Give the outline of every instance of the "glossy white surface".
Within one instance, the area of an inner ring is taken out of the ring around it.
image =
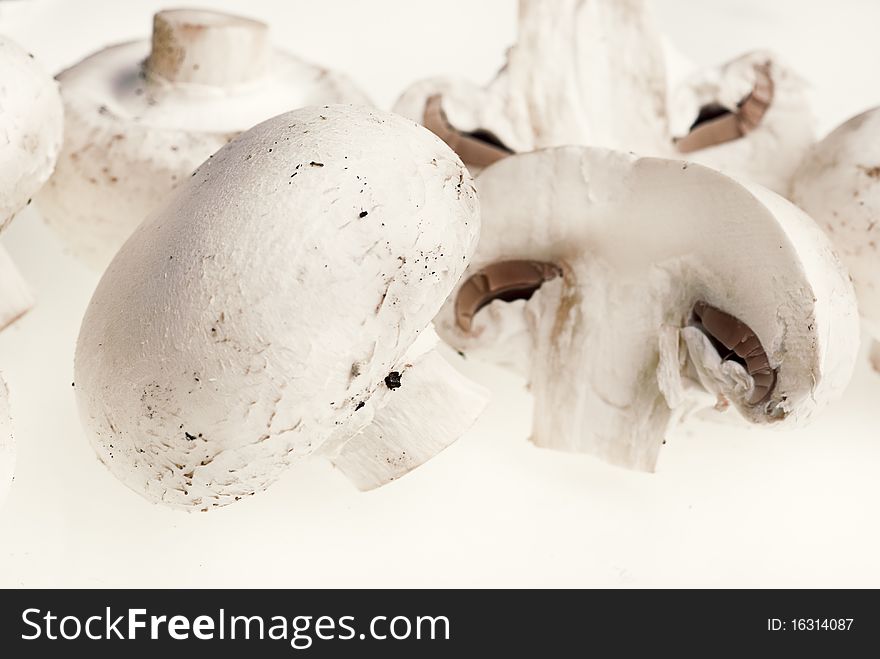
[[[527,442],[531,401],[521,382],[502,371],[470,362],[467,372],[495,393],[488,412],[462,440],[405,478],[379,490],[362,495],[326,463],[316,461],[293,468],[268,492],[210,514],[188,514],[153,506],[120,485],[98,461],[80,429],[71,388],[73,350],[80,318],[98,278],[70,257],[31,206],[13,224],[2,240],[35,290],[38,307],[0,337],[0,370],[10,387],[18,450],[16,480],[0,512],[0,586],[655,586],[880,586],[880,478],[880,379],[862,360],[847,394],[806,431],[780,433],[693,421],[670,437],[654,475],[625,472],[588,457],[538,450]],[[272,23],[275,44],[348,73],[385,108],[410,81],[435,73],[460,73],[480,81],[491,75],[513,35],[515,2],[446,0],[444,12],[425,0],[290,2],[261,0],[210,2],[187,0],[187,6],[207,5],[237,10]],[[691,60],[711,64],[757,46],[772,46],[812,80],[822,132],[880,100],[874,81],[880,62],[874,32],[880,18],[880,5],[870,0],[799,2],[656,0],[656,8],[672,39]],[[36,54],[50,70],[60,69],[103,45],[145,35],[160,1],[7,0],[0,2],[0,29]]]

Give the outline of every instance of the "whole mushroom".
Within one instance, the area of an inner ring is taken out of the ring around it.
[[[31,198],[50,176],[61,147],[63,122],[61,101],[55,81],[42,70],[32,55],[5,37],[0,36],[0,233],[6,228],[16,214],[30,202]],[[33,302],[30,292],[7,253],[0,246],[0,331],[31,308]]]
[[[796,426],[841,392],[851,377],[858,345],[858,319],[852,286],[821,230],[795,206],[759,186],[743,184],[700,165],[581,147],[564,147],[508,157],[485,169],[476,179],[482,212],[482,232],[477,254],[436,321],[439,335],[462,352],[516,365],[527,375],[535,400],[532,440],[539,446],[593,453],[615,464],[652,471],[669,427],[682,413],[707,404],[724,408],[732,404],[749,423]]]
[[[880,264],[880,160],[880,107],[867,111],[847,121],[829,134],[808,153],[792,180],[791,198],[822,226],[834,243],[852,276],[865,328],[874,340],[872,358],[874,368],[880,371]]]
[[[351,106],[334,105],[289,112],[262,123],[230,142],[199,167],[168,204],[140,225],[104,274],[85,315],[77,346],[75,372],[81,417],[99,457],[121,481],[150,500],[184,508],[210,509],[264,489],[293,461],[314,454],[328,457],[361,488],[375,487],[399,477],[455,440],[476,418],[486,402],[485,392],[468,382],[435,353],[431,321],[467,265],[479,232],[479,206],[469,173],[454,153],[429,131],[397,115]]]
[[[41,211],[81,258],[101,271],[140,221],[167,199],[171,190],[184,180],[204,159],[242,131],[271,116],[298,107],[336,102],[370,104],[367,98],[345,77],[271,48],[266,24],[250,19],[207,10],[177,9],[161,11],[155,15],[151,41],[136,41],[108,47],[59,74],[66,115],[66,142],[55,174],[38,199]]]
[[[683,156],[785,193],[789,177],[813,139],[812,119],[803,81],[775,56],[765,51],[751,52],[720,67],[697,73],[670,87],[665,62],[676,52],[663,39],[645,0],[520,0],[518,37],[497,77],[485,89],[463,80],[433,78],[415,83],[399,99],[394,110],[424,124],[450,144],[474,172],[510,154],[563,145],[586,145],[674,158]]]

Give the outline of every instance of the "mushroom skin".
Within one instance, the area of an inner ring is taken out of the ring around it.
[[[86,312],[78,341],[75,368],[80,415],[99,457],[122,482],[152,501],[183,508],[211,509],[264,489],[294,460],[314,453],[331,459],[362,489],[394,480],[456,439],[473,422],[486,403],[485,394],[450,368],[437,367],[429,324],[464,269],[477,243],[480,210],[470,174],[454,153],[429,131],[399,116],[355,106],[336,105],[306,108],[277,116],[240,135],[202,164],[167,205],[138,227],[107,269]],[[402,423],[420,427],[418,433],[401,432]],[[394,389],[385,383],[396,372]]]
[[[212,11],[176,9],[155,14],[152,39],[114,45],[92,55],[58,75],[66,114],[66,140],[55,174],[36,201],[49,224],[63,237],[77,256],[101,271],[141,220],[162,204],[204,159],[242,131],[267,118],[296,107],[334,103],[370,104],[368,98],[347,78],[270,47],[267,25],[254,20]]]
[[[753,51],[720,66],[682,77],[678,69],[688,65],[670,43],[664,41],[645,0],[520,0],[518,37],[497,77],[485,89],[466,81],[438,77],[418,82],[405,91],[395,106],[395,111],[427,125],[431,100],[438,96],[451,125],[439,133],[457,150],[462,135],[478,130],[496,135],[509,151],[520,152],[572,144],[636,152],[642,155],[688,159],[761,184],[783,194],[787,192],[790,177],[808,147],[815,141],[812,115],[804,81],[774,55],[766,51]],[[488,163],[470,161],[466,152],[458,151],[473,173],[477,173]],[[733,115],[698,127],[711,111]]]
[[[7,38],[0,35],[0,133],[3,137],[3,146],[0,150],[0,232],[9,225],[15,215],[28,204],[33,196],[50,176],[61,148],[63,120],[62,105],[56,82],[42,70],[32,55]],[[0,245],[0,331],[29,310],[34,305],[30,292],[5,250]]]
[[[761,50],[747,53],[718,67],[699,72],[684,81],[672,92],[669,103],[673,145],[679,156],[720,170],[733,176],[758,183],[782,195],[787,195],[792,176],[810,147],[816,142],[815,121],[811,111],[806,81],[776,55],[768,51]]]
[[[583,147],[564,147],[508,157],[485,169],[476,179],[483,214],[479,250],[435,321],[439,336],[470,357],[495,359],[501,353],[527,376],[535,400],[532,439],[539,446],[592,453],[616,465],[652,471],[668,429],[685,413],[714,404],[734,407],[749,422],[789,428],[805,422],[829,400],[839,395],[851,377],[858,345],[858,324],[853,288],[823,233],[801,210],[760,186],[744,184],[700,165]],[[514,259],[554,265],[563,275],[548,279],[525,299],[490,301],[463,326],[456,309],[459,293],[489,266]]]
[[[816,220],[833,242],[852,276],[865,329],[875,341],[871,363],[880,372],[880,350],[876,343],[880,338],[880,228],[880,114],[880,108],[874,108],[850,119],[834,130],[811,149],[793,177],[790,198]]]
[[[15,461],[14,440],[8,400],[8,389],[4,381],[0,377],[0,504],[4,500],[13,478]]]

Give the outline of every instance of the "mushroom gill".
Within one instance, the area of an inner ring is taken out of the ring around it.
[[[701,107],[698,115],[686,136],[673,140],[679,153],[690,153],[698,150],[736,140],[746,135],[760,124],[773,100],[774,92],[774,84],[770,72],[770,62],[754,66],[756,78],[751,92],[738,103],[735,112],[718,103],[710,103]]]
[[[751,405],[756,405],[768,399],[776,383],[776,370],[771,367],[767,354],[754,331],[737,318],[702,301],[698,301],[694,304],[692,325],[698,328],[708,337],[723,360],[731,360],[741,364],[752,378],[754,382],[754,389],[751,396],[747,402]]]
[[[441,95],[436,94],[429,97],[425,105],[423,120],[423,125],[434,133],[450,146],[467,166],[485,167],[514,153],[497,136],[485,129],[480,129],[470,132],[460,131],[451,124],[442,108]]]
[[[528,300],[544,283],[562,275],[562,269],[555,264],[528,260],[506,260],[488,265],[467,279],[458,292],[455,302],[455,313],[457,326],[465,332],[471,331],[473,318],[482,308],[497,299],[508,302],[520,299]]]

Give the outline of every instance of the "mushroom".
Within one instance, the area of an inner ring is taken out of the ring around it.
[[[227,504],[266,488],[292,461],[314,454],[329,458],[361,488],[375,487],[399,477],[456,439],[476,418],[487,400],[483,391],[465,380],[435,353],[429,324],[465,268],[475,247],[479,229],[479,206],[469,173],[452,151],[429,131],[399,116],[362,107],[337,105],[302,109],[270,119],[237,137],[201,165],[167,205],[138,227],[105,272],[85,315],[77,346],[75,369],[80,414],[99,457],[124,484],[151,500],[178,507],[204,509]]]
[[[880,186],[880,108],[875,108],[850,119],[830,133],[809,152],[793,178],[790,198],[817,221],[833,241],[852,276],[865,328],[874,340],[872,363],[880,372],[880,291]]]
[[[485,90],[465,81],[436,78],[418,82],[403,93],[394,110],[432,128],[430,103],[438,101],[450,120],[449,130],[463,134],[492,135],[505,150],[520,152],[558,145],[580,144],[655,152],[666,147],[665,86],[662,42],[643,0],[560,0],[551,4],[538,0],[519,0],[518,40],[508,52],[506,64]],[[459,152],[465,162],[476,172],[484,163],[468,161],[468,153]],[[625,58],[611,56],[610,48],[628,54]]]
[[[842,391],[851,376],[858,344],[857,316],[853,288],[824,235],[806,215],[780,197],[756,185],[745,185],[704,166],[584,147],[564,147],[508,157],[485,169],[475,181],[481,202],[482,228],[478,252],[434,323],[441,337],[466,354],[495,360],[500,353],[527,375],[535,400],[532,440],[539,446],[592,453],[617,465],[653,471],[666,431],[683,413],[715,403],[720,409],[732,404],[748,422],[784,427],[798,425]]]
[[[773,55],[764,51],[751,52],[720,67],[687,78],[669,90],[666,67],[679,68],[682,57],[661,36],[644,0],[561,0],[552,4],[536,0],[520,0],[518,41],[508,52],[506,65],[485,89],[464,81],[434,78],[418,82],[403,93],[394,110],[426,125],[450,144],[474,172],[511,153],[571,144],[595,146],[666,157],[691,159],[785,192],[792,172],[814,138],[805,83]]]
[[[678,152],[691,160],[758,183],[784,195],[788,193],[792,175],[815,140],[814,119],[810,111],[806,82],[776,56],[766,51],[754,51],[737,58],[717,68],[698,73],[686,80],[674,91],[670,100],[670,119],[674,145]]]
[[[8,402],[8,390],[4,381],[0,377],[0,502],[1,504],[13,479],[14,464],[15,462],[14,441]]]
[[[102,270],[138,223],[169,196],[170,191],[207,157],[240,132],[269,117],[297,107],[338,102],[370,104],[367,98],[345,77],[271,48],[267,25],[254,20],[206,10],[162,10],[154,16],[152,39],[112,46],[90,56],[59,75],[67,118],[65,146],[56,171],[37,203],[51,226],[58,230],[76,253],[94,267]]]
[[[50,176],[61,146],[62,128],[62,106],[56,83],[39,67],[33,56],[5,37],[0,36],[0,233],[20,210],[30,203],[31,198]],[[28,289],[7,253],[0,246],[0,331],[31,308],[33,301]]]

